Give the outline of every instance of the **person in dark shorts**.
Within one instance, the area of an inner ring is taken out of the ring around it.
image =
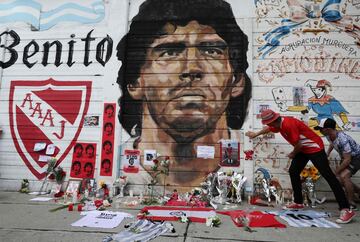
[[[328,157],[331,152],[334,148],[338,152],[341,158],[340,165],[335,169],[335,174],[344,187],[348,200],[350,204],[350,208],[356,210],[356,204],[354,200],[354,192],[360,194],[360,187],[352,182],[351,178],[360,168],[360,145],[350,136],[344,132],[336,129],[336,123],[333,119],[326,118],[321,120],[320,121],[319,125],[314,128],[314,129],[318,130],[326,137],[330,144],[327,153]]]

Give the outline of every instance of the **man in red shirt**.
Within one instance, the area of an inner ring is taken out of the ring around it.
[[[349,209],[350,207],[347,199],[341,185],[332,171],[324,149],[324,144],[320,136],[319,136],[300,120],[292,117],[281,117],[279,113],[277,113],[270,109],[266,109],[261,114],[262,124],[266,125],[263,129],[257,132],[249,131],[244,134],[252,139],[260,135],[272,132],[277,133],[279,132],[294,148],[287,156],[292,160],[289,170],[290,177],[294,195],[294,203],[290,204],[285,207],[288,209],[300,209],[304,208],[303,201],[300,174],[308,162],[310,160],[329,184],[335,196],[341,210],[340,217],[336,222],[341,223],[349,223],[355,215],[355,212]]]

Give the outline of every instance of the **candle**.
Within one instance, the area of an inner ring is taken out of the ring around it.
[[[68,211],[73,211],[73,204],[69,204],[68,209]]]

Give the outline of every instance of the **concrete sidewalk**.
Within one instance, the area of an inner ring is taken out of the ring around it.
[[[41,241],[45,242],[60,241],[101,241],[106,235],[110,235],[124,230],[124,225],[135,219],[127,219],[114,229],[103,229],[72,227],[71,224],[81,218],[78,211],[69,212],[65,209],[51,213],[49,209],[60,206],[53,201],[47,202],[32,202],[28,200],[36,196],[11,192],[0,192],[0,212],[1,216],[0,225],[0,241],[8,242],[12,241],[37,242]],[[315,242],[319,241],[344,242],[350,242],[360,241],[360,218],[355,218],[350,224],[342,225],[340,229],[336,228],[300,228],[288,227],[283,229],[267,228],[253,228],[257,231],[250,233],[241,228],[236,227],[228,216],[219,215],[222,223],[218,228],[207,227],[205,224],[195,223],[186,224],[178,222],[172,222],[177,232],[173,234],[166,234],[152,241],[164,242],[167,241],[177,242],[184,241],[188,242],[205,241],[257,241],[261,242],[270,241],[288,242],[299,241],[303,242],[308,241]],[[337,204],[330,202],[326,202],[314,210],[330,212],[333,216],[329,220],[334,221],[338,217]],[[249,211],[256,210],[273,210],[281,208],[266,208],[245,204],[235,208]],[[126,212],[136,216],[141,207],[135,208],[122,208],[118,209],[112,208],[108,210]],[[285,221],[278,220],[288,225]]]

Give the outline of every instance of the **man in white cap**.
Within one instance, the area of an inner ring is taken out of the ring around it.
[[[342,131],[336,131],[336,123],[333,119],[325,118],[320,121],[319,125],[314,128],[315,130],[319,130],[328,140],[330,143],[327,153],[328,156],[334,148],[339,154],[341,158],[340,165],[335,169],[335,174],[338,178],[344,187],[349,202],[352,209],[356,210],[356,205],[354,199],[354,190],[360,195],[360,188],[355,184],[351,181],[351,177],[360,169],[360,145],[350,136]]]
[[[336,220],[337,223],[349,223],[355,215],[354,211],[350,210],[350,206],[340,183],[330,168],[328,159],[324,149],[324,145],[322,139],[317,134],[301,121],[292,117],[281,117],[279,113],[277,113],[270,109],[266,109],[261,114],[262,124],[266,125],[262,130],[255,132],[249,131],[244,134],[250,138],[254,138],[260,135],[272,132],[276,133],[278,132],[295,148],[287,155],[292,161],[289,170],[290,177],[294,195],[294,203],[290,204],[285,207],[287,209],[300,209],[304,208],[303,201],[300,174],[308,162],[310,160],[329,184],[333,192],[341,210],[339,219]]]

